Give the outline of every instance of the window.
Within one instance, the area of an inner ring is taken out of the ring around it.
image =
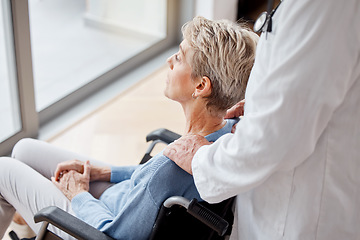
[[[0,29],[2,35],[0,45],[1,70],[0,89],[2,101],[0,103],[0,107],[2,111],[0,116],[0,155],[4,155],[10,152],[13,145],[20,139],[26,137],[35,137],[37,133],[39,124],[37,114],[35,110],[31,61],[31,56],[28,19],[26,18],[27,14],[27,1],[16,0],[16,1],[4,0],[0,2],[0,14],[1,22]]]
[[[0,139],[0,143],[21,130],[21,126],[20,111],[18,97],[18,91],[16,75],[16,71],[12,31],[11,16],[8,3],[5,1],[0,2],[0,104]]]
[[[39,126],[93,93],[154,56],[177,43],[178,37],[177,15],[179,1],[162,0],[29,0],[0,0],[0,156],[9,153],[15,143],[23,137],[37,137]],[[188,1],[187,6],[192,5]]]
[[[95,79],[160,41],[166,38],[166,27],[167,21],[166,0],[100,0],[29,0],[29,10],[31,38],[36,104],[37,111],[41,111]]]

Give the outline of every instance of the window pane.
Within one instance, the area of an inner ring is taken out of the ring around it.
[[[19,108],[17,86],[17,82],[15,69],[15,62],[13,41],[12,34],[10,5],[8,1],[1,1],[0,4],[0,114],[0,142],[2,142],[21,130],[21,124]]]
[[[48,106],[103,74],[166,37],[166,0],[40,0],[29,0],[29,8],[35,90],[37,111],[41,111]]]

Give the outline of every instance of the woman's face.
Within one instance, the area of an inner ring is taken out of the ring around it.
[[[192,94],[195,89],[195,84],[191,78],[191,74],[192,70],[189,64],[190,60],[193,55],[193,50],[185,39],[179,46],[179,51],[167,59],[167,62],[169,67],[166,82],[166,87],[164,92],[165,96],[173,100],[183,103],[192,99]]]

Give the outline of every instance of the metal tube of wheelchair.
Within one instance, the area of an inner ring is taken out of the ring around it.
[[[164,201],[163,205],[167,208],[171,208],[174,205],[178,205],[182,206],[187,209],[188,209],[190,202],[189,200],[183,197],[179,196],[172,196],[174,197],[169,197],[168,199]]]
[[[35,240],[42,240],[44,238],[47,228],[49,224],[48,222],[43,222],[39,232],[38,233],[38,234]]]

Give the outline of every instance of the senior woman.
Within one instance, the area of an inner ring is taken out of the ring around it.
[[[33,223],[33,215],[42,208],[52,205],[56,205],[116,239],[146,239],[150,233],[158,211],[163,201],[173,195],[180,195],[189,198],[200,198],[191,175],[185,172],[169,159],[160,153],[143,165],[122,167],[105,165],[95,160],[88,161],[89,158],[57,148],[46,143],[30,139],[23,139],[15,146],[11,158],[4,157],[0,158],[0,237],[2,237],[16,210],[21,214],[32,229],[37,232],[40,226]],[[243,98],[250,71],[253,65],[258,35],[229,21],[211,21],[198,16],[183,26],[182,30],[184,39],[179,46],[179,51],[167,60],[169,68],[166,83],[165,94],[168,98],[178,102],[182,105],[186,120],[185,134],[197,134],[205,137],[210,142],[216,141],[220,136],[231,132],[237,121],[236,119],[224,119],[227,110]],[[56,229],[50,229],[65,239],[71,238]],[[135,224],[141,224],[141,228],[132,227]]]

